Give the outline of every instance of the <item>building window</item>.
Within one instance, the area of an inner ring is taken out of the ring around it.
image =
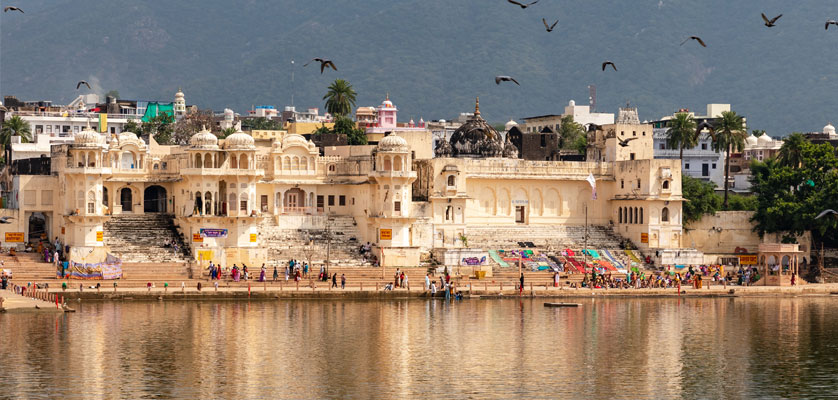
[[[665,150],[665,145],[664,143],[660,143],[659,145],[659,149],[661,150]]]
[[[689,170],[690,169],[690,165],[689,163],[685,163],[684,168],[685,170]]]
[[[355,198],[352,198],[351,201],[351,205],[353,205],[354,207],[355,203]]]
[[[635,160],[635,153],[630,153],[630,160]]]
[[[328,167],[328,171],[331,172],[335,172],[336,170],[336,168],[334,164],[330,164]]]
[[[701,149],[703,150],[707,150],[707,143],[702,143],[701,145]]]
[[[643,208],[640,208],[639,211],[639,223],[642,224],[643,224]]]
[[[636,131],[632,131],[632,136],[635,137],[636,137]]]
[[[641,187],[641,181],[639,178],[637,181],[637,189],[640,189]]]
[[[621,179],[620,184],[620,188],[623,189],[624,189],[624,180]]]
[[[663,191],[664,190],[669,190],[669,181],[665,180],[664,180],[662,184]]]
[[[716,169],[716,163],[713,163],[712,165],[712,169]]]
[[[345,206],[346,204],[346,197],[344,195],[340,195],[339,198],[339,206]]]
[[[395,201],[394,204],[394,210],[396,213],[400,213],[401,209],[401,202],[399,201]]]
[[[547,136],[543,134],[541,135],[540,136],[540,145],[541,147],[545,147],[546,145],[546,140]]]
[[[665,207],[662,209],[661,218],[662,222],[669,222],[669,211],[667,207]]]
[[[328,206],[334,206],[335,204],[335,196],[333,195],[329,195],[328,198]]]
[[[456,177],[453,175],[449,175],[447,181],[447,185],[450,187],[456,186]]]

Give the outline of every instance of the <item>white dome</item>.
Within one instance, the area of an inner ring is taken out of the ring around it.
[[[88,126],[79,133],[75,134],[74,139],[74,145],[77,147],[96,147],[100,145],[101,136],[93,130]]]
[[[770,145],[773,143],[773,139],[769,136],[766,134],[764,134],[758,137],[758,143],[761,145]]]
[[[181,89],[179,88],[178,92],[176,92],[175,96],[176,100],[183,100],[185,96]]]
[[[314,144],[307,141],[302,135],[298,134],[287,134],[282,140],[281,145],[282,149],[287,149],[293,147],[302,147],[306,149],[311,149]],[[275,141],[275,146],[277,143]]]
[[[830,123],[823,128],[823,129],[822,133],[827,134],[834,135],[836,132],[836,130],[834,126]]]
[[[407,141],[403,138],[396,135],[392,134],[385,137],[379,141],[378,147],[379,151],[390,152],[406,152],[408,149],[408,145]]]
[[[190,138],[190,144],[192,148],[209,149],[218,149],[218,138],[213,134],[204,128],[199,132]]]
[[[129,131],[125,131],[120,133],[118,138],[119,146],[122,146],[126,144],[134,144],[139,147],[141,143],[137,135]]]
[[[570,100],[568,104],[568,105],[572,107],[575,106],[575,102],[574,100]]]
[[[254,138],[250,135],[243,132],[240,130],[235,133],[231,135],[226,138],[224,144],[224,148],[230,150],[250,150],[255,149],[255,142]]]
[[[508,131],[513,127],[518,126],[518,123],[512,119],[505,124],[505,130]]]
[[[753,147],[751,146],[755,146],[758,144],[758,140],[757,137],[752,134],[745,139],[746,146]]]

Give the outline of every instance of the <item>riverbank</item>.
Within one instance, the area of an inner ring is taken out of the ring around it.
[[[50,303],[43,300],[23,296],[16,294],[8,290],[6,291],[0,291],[0,296],[3,300],[0,308],[0,312],[7,313],[21,313],[25,312],[50,313],[61,313],[65,312],[63,308],[59,308],[56,304]]]
[[[228,287],[204,287],[199,291],[196,287],[180,288],[109,288],[74,290],[64,290],[51,288],[49,292],[62,297],[65,302],[81,300],[117,300],[121,301],[140,300],[206,300],[289,299],[367,299],[374,300],[416,298],[431,298],[430,293],[419,288],[410,290],[404,289],[384,290],[380,287],[354,287],[345,289],[324,287],[287,287],[263,285],[253,285],[249,287],[236,286]],[[675,289],[612,289],[562,288],[539,286],[528,287],[521,293],[512,286],[505,286],[484,284],[458,285],[458,290],[462,292],[466,298],[514,298],[520,296],[531,298],[568,298],[643,297],[675,298],[680,297],[785,297],[838,295],[838,284],[811,284],[793,287],[761,286],[742,287],[738,286],[714,286],[702,289],[682,288],[680,293]],[[438,292],[435,297],[444,298],[443,294]]]

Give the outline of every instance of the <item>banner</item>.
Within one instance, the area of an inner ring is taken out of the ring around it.
[[[122,264],[120,259],[108,254],[105,262],[92,264],[88,263],[81,263],[69,262],[67,274],[70,279],[101,280],[113,280],[122,278]]]
[[[589,173],[589,175],[586,180],[590,185],[592,189],[592,200],[596,200],[597,198],[596,186],[596,182],[595,178],[592,173]]]
[[[24,233],[22,232],[6,232],[5,235],[5,242],[17,243],[21,243],[24,242]]]
[[[228,234],[228,229],[222,229],[200,228],[199,231],[200,236],[207,238],[207,237],[212,238],[226,238]]]
[[[99,128],[98,132],[101,133],[107,133],[107,127],[108,123],[107,114],[103,113],[99,113],[99,118],[98,125],[99,123]]]
[[[193,238],[192,241],[198,243],[204,242],[203,241],[203,237],[201,234],[195,233],[197,234],[193,234]]]
[[[739,261],[740,265],[756,265],[758,260],[758,256],[756,255],[740,255],[739,257]]]
[[[649,243],[648,233],[641,233],[641,243]]]

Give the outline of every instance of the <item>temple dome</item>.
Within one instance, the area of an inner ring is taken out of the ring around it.
[[[758,145],[758,141],[757,137],[752,134],[745,139],[746,146],[752,147]]]
[[[379,141],[378,148],[379,151],[390,152],[408,152],[408,142],[403,138],[397,135],[392,134],[385,137]]]
[[[760,145],[770,145],[773,143],[773,139],[769,136],[767,134],[763,134],[757,138]]]
[[[119,146],[122,146],[128,144],[134,144],[141,148],[140,140],[135,133],[128,131],[124,131],[119,134],[118,138]]]
[[[481,117],[479,109],[479,100],[477,98],[474,115],[451,135],[450,144],[453,151],[452,156],[470,156],[497,157],[501,156],[503,149],[503,144],[501,140],[501,135]]]
[[[829,122],[823,129],[822,133],[831,135],[835,135],[836,134],[836,130],[834,126],[830,123]]]
[[[243,132],[240,130],[226,138],[224,144],[224,148],[228,150],[250,150],[255,149],[255,142],[254,138],[250,135]]]
[[[194,135],[190,138],[190,147],[197,149],[218,149],[218,138],[213,134],[204,128],[199,132]]]
[[[280,147],[283,149],[287,149],[293,147],[302,147],[308,150],[312,149],[314,146],[314,144],[306,140],[305,137],[299,134],[288,134],[281,139],[281,145],[277,145],[278,141],[274,143],[275,147]]]
[[[100,145],[100,135],[93,130],[88,126],[80,132],[74,136],[74,145],[77,147],[95,147]]]

